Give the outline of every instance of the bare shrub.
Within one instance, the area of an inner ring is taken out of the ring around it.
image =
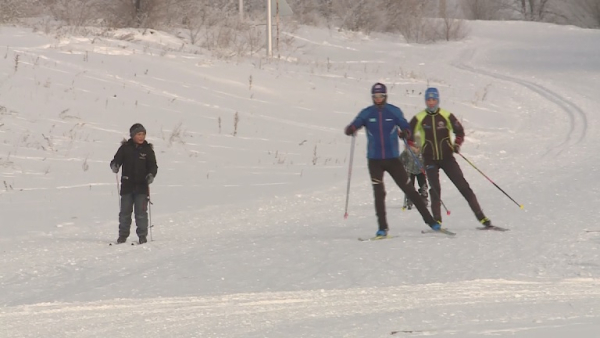
[[[176,125],[169,136],[168,141],[168,146],[170,147],[175,143],[179,143],[185,145],[185,141],[186,133],[183,129],[182,127],[183,123],[181,121],[180,123]]]
[[[238,132],[239,117],[239,113],[237,111],[234,116],[234,127],[233,136],[236,136]]]
[[[442,34],[443,38],[447,41],[457,40],[461,40],[467,37],[470,31],[470,30],[466,24],[465,21],[456,19],[448,18],[444,18],[442,21]]]
[[[341,30],[345,29],[353,31],[360,31],[368,34],[372,32],[373,28],[373,23],[378,21],[377,18],[379,11],[374,11],[371,4],[364,0],[338,0],[332,2],[332,9],[336,16],[340,17],[339,28]]]
[[[533,21],[543,21],[547,19],[552,13],[550,9],[550,0],[509,0],[507,4],[511,6],[515,12],[519,15],[520,19],[524,20]]]
[[[138,24],[137,20],[137,14],[135,4],[132,0],[111,0],[110,5],[105,7],[104,11],[104,22],[107,27],[117,28],[132,27]]]
[[[493,20],[501,18],[501,11],[506,9],[506,5],[501,1],[477,0],[462,0],[460,3],[460,7],[465,18],[471,20]]]
[[[95,0],[51,0],[49,8],[55,19],[65,22],[68,25],[74,27],[80,27],[88,25],[94,20],[98,18],[97,14],[100,8],[100,4]]]
[[[425,17],[426,9],[424,3],[414,0],[416,1],[407,1],[400,12],[400,16],[395,24],[395,28],[397,29],[407,42],[423,43],[436,40],[432,38],[438,30],[436,28],[429,25]]]
[[[600,0],[577,0],[576,3],[582,11],[581,18],[579,19],[583,24],[585,26],[595,28],[600,28]]]
[[[8,22],[12,21],[32,15],[35,15],[38,11],[40,4],[40,0],[0,0],[0,22]]]

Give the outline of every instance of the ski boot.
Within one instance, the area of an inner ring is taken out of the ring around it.
[[[378,230],[376,233],[375,237],[378,238],[388,237],[387,236],[387,230]]]

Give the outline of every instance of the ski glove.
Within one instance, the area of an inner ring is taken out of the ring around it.
[[[455,153],[459,153],[460,152],[460,148],[464,140],[463,137],[456,137],[455,140],[454,149],[453,149]]]
[[[409,139],[411,138],[411,134],[410,130],[406,129],[407,130],[400,130],[399,128],[398,134],[399,138],[404,139],[410,140]]]
[[[113,172],[114,174],[115,172],[115,174],[119,172],[119,166],[118,164],[113,162],[113,163],[110,164],[110,167]]]
[[[146,176],[146,180],[148,184],[152,184],[154,180],[154,175],[152,175],[151,173]]]
[[[353,135],[355,133],[356,129],[353,125],[350,125],[345,128],[345,134],[349,136]]]

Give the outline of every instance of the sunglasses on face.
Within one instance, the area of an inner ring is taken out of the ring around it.
[[[386,94],[380,93],[375,93],[377,94],[372,94],[372,98],[375,99],[382,99],[386,97]]]

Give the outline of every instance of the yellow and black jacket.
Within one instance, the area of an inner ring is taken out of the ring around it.
[[[415,115],[411,120],[410,124],[412,135],[421,134],[421,152],[425,163],[431,163],[431,161],[440,161],[453,156],[454,148],[454,142],[452,136],[453,132],[456,139],[461,140],[464,138],[464,129],[456,117],[451,113],[440,108],[434,113],[430,113],[424,110]]]

